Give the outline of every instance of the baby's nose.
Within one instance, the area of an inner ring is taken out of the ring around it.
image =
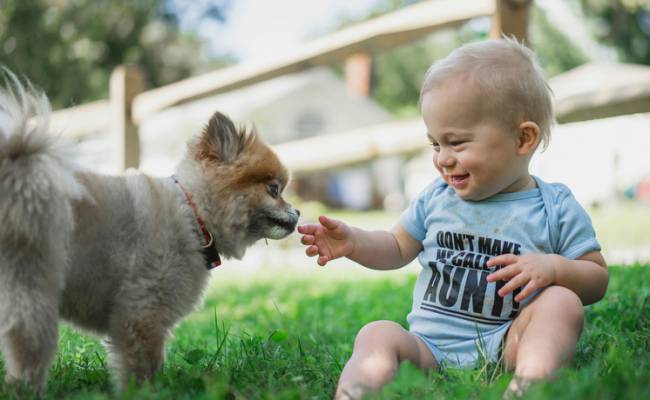
[[[454,158],[450,151],[444,150],[441,149],[438,158],[437,162],[438,160],[439,165],[444,166],[452,166],[454,163]]]

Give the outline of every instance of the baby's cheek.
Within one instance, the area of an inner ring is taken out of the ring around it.
[[[438,170],[441,174],[442,172],[440,165],[439,167],[438,158],[438,153],[436,152],[434,152],[432,159],[433,164],[437,171]]]

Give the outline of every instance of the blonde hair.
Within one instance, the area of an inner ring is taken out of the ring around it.
[[[453,78],[469,79],[473,83],[477,85],[481,98],[486,99],[484,107],[492,118],[508,127],[516,128],[522,121],[533,121],[540,127],[542,147],[546,148],[549,142],[551,129],[555,122],[551,89],[545,79],[544,74],[533,52],[514,38],[501,38],[467,44],[453,51],[445,58],[433,63],[426,73],[420,94],[420,104],[423,95]]]

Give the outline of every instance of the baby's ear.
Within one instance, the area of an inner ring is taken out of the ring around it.
[[[236,128],[232,120],[225,115],[219,112],[215,112],[204,129],[197,144],[197,156],[198,160],[205,160],[217,162],[228,163],[234,161],[254,139],[254,133],[249,133],[244,129],[240,129]]]
[[[517,153],[522,156],[531,155],[535,151],[539,144],[541,139],[541,131],[539,127],[535,122],[529,121],[525,121],[519,125],[518,137],[517,146]]]

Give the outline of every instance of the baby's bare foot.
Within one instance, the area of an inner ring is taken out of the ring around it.
[[[522,398],[532,385],[535,381],[534,380],[517,376],[514,376],[510,382],[507,388],[502,397],[503,400],[511,400],[518,399]]]
[[[364,394],[366,394],[370,389],[369,387],[361,384],[357,384],[346,388],[340,388],[337,392],[336,397],[335,395],[335,400],[358,400],[362,398]]]

